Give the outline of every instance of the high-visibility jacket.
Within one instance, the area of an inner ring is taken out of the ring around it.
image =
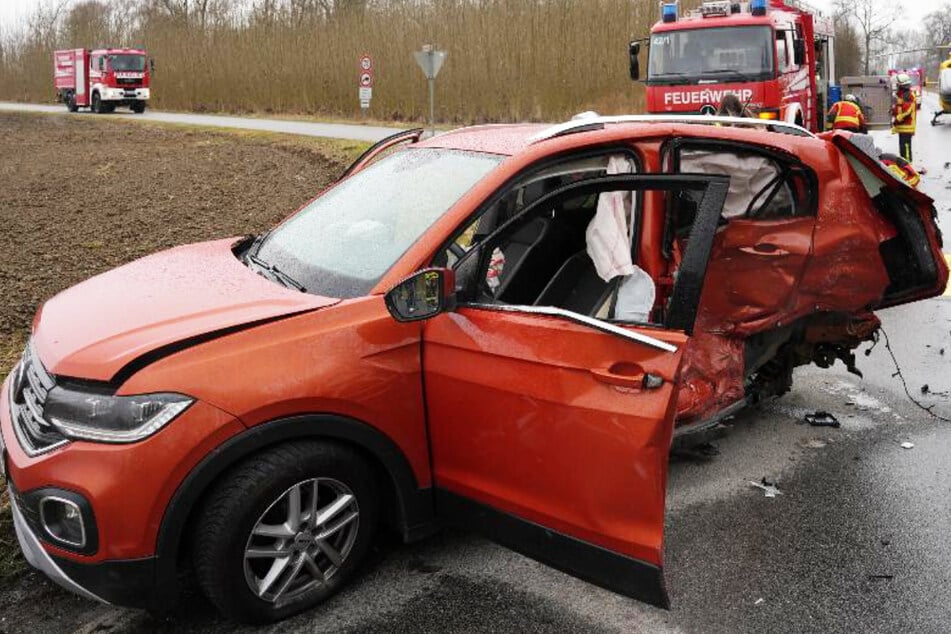
[[[886,167],[890,172],[913,188],[916,188],[920,182],[920,175],[910,163],[901,157],[893,154],[886,153],[879,156],[879,159]]]
[[[915,134],[916,130],[916,117],[917,109],[915,97],[910,90],[905,93],[899,92],[895,103],[893,107],[893,131],[902,134]]]
[[[828,120],[833,122],[833,129],[849,130],[857,132],[863,131],[866,127],[865,117],[859,105],[849,101],[839,101],[833,105],[828,114]]]

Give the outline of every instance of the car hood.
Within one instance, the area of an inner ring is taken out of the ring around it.
[[[52,374],[93,380],[110,381],[128,364],[144,355],[172,345],[243,326],[329,306],[341,300],[301,293],[269,281],[247,268],[232,252],[236,238],[179,247],[151,255],[87,280],[55,296],[42,307],[34,320],[33,347],[44,365]]]

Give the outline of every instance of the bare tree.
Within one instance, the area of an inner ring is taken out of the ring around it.
[[[857,25],[864,42],[864,72],[867,76],[870,71],[870,60],[875,45],[884,41],[897,17],[899,9],[898,4],[889,0],[834,0],[837,13],[851,20]]]
[[[926,57],[931,64],[935,66],[946,59],[951,50],[937,47],[951,45],[951,2],[946,1],[943,5],[927,15],[924,20],[927,46],[934,47],[933,51],[927,53]]]
[[[843,16],[835,16],[834,20],[835,36],[835,56],[836,60],[835,67],[840,77],[857,75],[861,72],[863,63],[863,53],[860,35],[850,20]]]

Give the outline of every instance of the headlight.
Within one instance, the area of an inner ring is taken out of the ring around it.
[[[44,408],[44,417],[65,436],[74,439],[113,443],[132,443],[151,436],[188,408],[194,399],[178,394],[164,393],[128,396],[117,396],[73,389],[57,386],[51,390]]]

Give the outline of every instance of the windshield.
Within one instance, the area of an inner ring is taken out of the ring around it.
[[[454,150],[421,148],[401,151],[382,159],[335,186],[274,230],[261,245],[257,255],[264,261],[297,280],[310,292],[330,297],[347,298],[365,295],[397,260],[426,230],[470,189],[503,160],[502,156]]]
[[[767,79],[773,76],[774,63],[771,29],[766,26],[707,28],[662,32],[651,35],[648,82],[671,83],[679,84],[702,80],[722,82],[750,81]]]
[[[146,69],[146,61],[145,57],[141,55],[123,54],[118,54],[114,55],[109,55],[108,57],[111,70],[121,72],[125,71],[142,72]]]

